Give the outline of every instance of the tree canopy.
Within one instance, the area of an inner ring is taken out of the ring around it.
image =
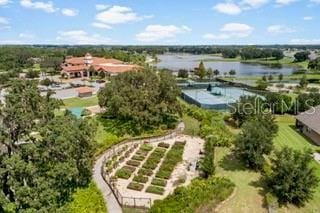
[[[54,110],[60,107],[60,102],[52,98],[50,93],[46,96],[41,96],[34,81],[15,81],[9,90],[8,94],[5,98],[5,104],[1,106],[0,117],[1,121],[0,130],[0,147],[2,151],[0,153],[0,212],[57,212],[70,198],[71,194],[77,187],[86,185],[90,181],[94,147],[92,140],[95,131],[95,125],[87,120],[79,120],[69,113],[63,116],[54,116]]]
[[[303,204],[307,201],[312,198],[314,190],[317,187],[319,179],[316,177],[314,169],[310,165],[312,158],[312,153],[309,151],[297,151],[287,147],[282,150],[275,152],[275,157],[271,161],[271,172],[265,174],[265,181],[269,191],[278,197],[279,201],[283,203],[293,203],[299,205]]]
[[[106,85],[106,87],[99,92],[98,97],[100,106],[106,108],[106,115],[125,123],[129,124],[130,128],[130,134],[139,134],[147,130],[151,130],[155,128],[159,128],[160,125],[164,125],[168,128],[174,127],[177,121],[177,116],[180,111],[180,106],[177,100],[177,97],[180,93],[173,76],[169,72],[163,71],[157,73],[147,68],[138,71],[121,74],[112,79],[110,83]]]

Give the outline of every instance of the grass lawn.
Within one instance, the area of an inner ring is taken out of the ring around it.
[[[274,140],[274,144],[276,149],[279,149],[285,147],[283,146],[288,146],[295,149],[301,150],[309,148],[313,149],[317,148],[317,146],[313,144],[310,140],[303,135],[296,131],[295,126],[295,120],[294,116],[288,115],[284,115],[282,116],[277,116],[276,120],[279,127],[279,131],[278,134]]]
[[[185,125],[185,128],[183,133],[187,135],[195,136],[199,134],[200,129],[200,125],[199,121],[187,115],[183,115],[183,121]]]
[[[82,212],[91,213],[106,213],[107,211],[101,192],[98,189],[95,184],[91,182],[87,188],[79,189],[73,194],[73,198],[74,200],[67,205],[67,212],[72,213],[78,213]]]
[[[63,102],[65,106],[64,106],[65,108],[80,107],[86,107],[98,105],[98,100],[97,96],[91,96],[93,97],[83,98],[77,98],[79,97],[74,98],[64,99]]]
[[[260,177],[261,177],[260,173],[248,170],[238,160],[234,158],[229,148],[222,148],[218,147],[216,150],[215,162],[216,168],[216,175],[220,176],[224,176],[230,179],[236,186],[235,191],[235,195],[229,200],[225,203],[219,208],[219,212],[230,213],[257,212],[262,213],[267,211],[263,204],[264,202],[264,197],[262,193],[262,188],[259,183]]]
[[[236,192],[234,196],[220,207],[219,212],[267,212],[264,199],[264,192],[260,182],[261,174],[247,169],[233,156],[229,148],[216,148],[216,174],[219,176],[225,176],[232,180],[236,185]],[[276,120],[279,126],[279,131],[278,135],[274,140],[275,149],[280,149],[286,146],[296,149],[302,150],[306,148],[314,149],[318,146],[313,145],[310,141],[294,129],[295,120],[293,116],[287,115],[277,116]],[[285,213],[290,212],[301,212],[305,213],[314,212],[320,212],[320,184],[314,194],[313,199],[308,202],[305,206],[299,208],[293,205],[283,206],[279,208],[278,212]],[[315,169],[317,175],[320,180],[320,164],[314,161],[312,165]]]

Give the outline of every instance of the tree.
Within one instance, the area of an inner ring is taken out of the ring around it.
[[[308,51],[303,51],[295,53],[294,57],[296,62],[302,62],[307,60],[310,54],[310,52]]]
[[[270,134],[268,130],[263,124],[263,123],[256,119],[253,119],[243,124],[241,133],[236,137],[234,152],[236,156],[244,162],[246,166],[252,169],[261,169],[264,163],[264,155],[269,155],[273,147],[273,141],[272,143],[273,138],[272,134]]]
[[[95,130],[95,124],[86,120],[79,120],[69,113],[63,116],[55,116],[54,111],[60,107],[61,102],[51,97],[53,93],[50,90],[47,95],[41,96],[37,88],[37,83],[33,81],[23,81],[19,80],[12,83],[5,98],[5,105],[1,106],[0,117],[1,121],[0,130],[1,134],[0,143],[1,148],[5,147],[5,151],[0,153],[0,212],[55,212],[69,200],[72,192],[78,187],[87,185],[91,177],[91,172],[94,148],[93,141]]]
[[[247,121],[255,117],[257,114],[261,114],[266,108],[266,106],[263,99],[257,96],[241,96],[237,102],[230,107],[231,116],[237,124],[239,126],[240,126]]]
[[[308,76],[304,75],[303,76],[300,80],[299,84],[302,88],[306,88],[308,86],[308,82],[307,77]]]
[[[283,79],[283,74],[281,72],[278,77],[278,79],[281,83]]]
[[[271,74],[268,76],[268,80],[271,81],[273,80],[273,76]]]
[[[180,106],[177,100],[177,96],[179,96],[180,92],[176,84],[175,79],[170,72],[162,71],[158,73],[146,68],[139,71],[120,74],[114,78],[98,93],[99,105],[106,109],[106,116],[114,118],[125,124],[127,128],[119,129],[119,134],[124,134],[128,133],[133,134],[140,134],[144,131],[153,129],[163,125],[169,128],[174,127],[177,121],[177,116],[180,111]]]
[[[232,76],[236,75],[236,71],[233,69],[229,71],[229,75]]]
[[[310,61],[308,65],[308,68],[315,71],[320,71],[320,57],[319,57],[315,59]]]
[[[290,148],[286,147],[280,151],[275,151],[275,158],[271,159],[271,173],[266,173],[264,177],[268,190],[272,193],[277,196],[280,202],[285,203],[289,202],[298,205],[302,205],[309,200],[312,199],[314,191],[318,184],[319,179],[317,177],[314,169],[310,165],[313,159],[311,151],[304,151],[304,152]]]
[[[200,164],[200,169],[201,173],[204,178],[208,178],[212,175],[214,174],[215,168],[214,162],[215,150],[215,145],[214,147],[215,142],[212,140],[216,140],[214,136],[207,136],[206,139],[204,150],[204,157],[201,159]]]
[[[265,74],[262,78],[262,80],[266,82],[267,80],[267,78]]]
[[[273,93],[268,93],[266,97],[266,101],[268,104],[272,112],[278,114],[283,114],[289,111],[291,107],[292,103],[292,98],[289,96],[283,94]]]
[[[28,78],[35,79],[33,78],[38,78],[39,76],[39,72],[35,70],[31,69],[29,69],[26,74],[26,77]]]
[[[203,61],[201,61],[198,67],[195,71],[195,75],[196,75],[202,80],[206,75],[206,69],[204,65]]]
[[[213,72],[215,77],[216,76],[217,77],[220,73],[221,72],[217,69],[216,68]]]
[[[181,78],[188,78],[189,74],[188,70],[184,69],[179,69],[178,72],[178,77]]]
[[[214,74],[212,68],[208,68],[207,71],[207,78],[211,80],[213,78]]]

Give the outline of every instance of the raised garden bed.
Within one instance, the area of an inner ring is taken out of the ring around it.
[[[132,160],[141,161],[143,161],[145,158],[145,156],[139,155],[134,155],[132,158]]]
[[[134,182],[131,182],[127,187],[127,188],[133,190],[140,191],[145,187],[143,186],[145,185]]]
[[[146,192],[160,195],[163,195],[164,191],[165,191],[164,188],[155,186],[149,186],[146,190]]]
[[[141,164],[140,163],[139,161],[130,160],[125,163],[130,166],[137,167]]]
[[[158,165],[162,158],[164,157],[165,153],[166,150],[165,150],[161,148],[156,148],[151,154],[148,158],[146,162],[144,163],[143,168],[154,170]]]
[[[170,178],[171,174],[178,163],[182,161],[183,152],[184,150],[185,142],[175,142],[175,143],[172,147],[168,152],[166,156],[156,175],[157,178],[161,178],[168,179]]]
[[[162,142],[158,144],[158,147],[166,148],[166,149],[170,147],[170,144]]]
[[[134,171],[136,170],[134,169],[136,168],[132,167],[125,166],[120,169],[116,171],[115,176],[119,178],[125,179],[129,179]]]
[[[133,182],[134,181],[141,183],[144,183],[148,182],[148,177],[140,175],[136,176],[133,178]]]
[[[151,176],[153,174],[153,170],[141,168],[138,172],[139,175]]]
[[[151,183],[153,185],[164,187],[167,185],[167,181],[163,179],[154,178]]]

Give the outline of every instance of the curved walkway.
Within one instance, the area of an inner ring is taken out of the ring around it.
[[[102,175],[101,167],[102,169],[105,156],[107,156],[112,149],[113,148],[110,148],[102,154],[95,162],[95,164],[93,170],[93,179],[102,194],[109,213],[122,213],[122,209],[115,196],[109,186],[105,181]],[[183,131],[183,130],[185,126],[183,122],[181,122],[174,131],[169,134],[165,135],[168,136],[173,135]],[[156,142],[163,139],[164,136],[158,136],[151,138],[147,139],[147,141],[152,142]],[[146,141],[146,139],[138,140],[140,139],[136,140],[128,141],[128,143],[141,141],[142,142]]]

